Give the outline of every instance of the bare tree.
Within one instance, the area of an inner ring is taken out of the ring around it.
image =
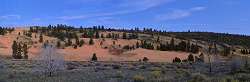
[[[62,55],[58,53],[57,52],[55,47],[51,45],[45,45],[45,47],[43,47],[43,51],[42,49],[41,53],[38,58],[39,61],[43,67],[41,70],[41,71],[50,77],[54,75],[65,68],[64,65],[64,59],[63,55]]]

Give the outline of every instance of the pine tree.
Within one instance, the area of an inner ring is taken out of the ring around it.
[[[21,44],[19,43],[17,47],[17,52],[16,59],[22,59],[22,54],[23,50]]]
[[[158,35],[156,42],[160,42],[160,37]]]
[[[18,45],[16,41],[13,41],[12,48],[12,56],[15,60],[17,57],[17,53]]]
[[[59,41],[57,41],[57,46],[56,44],[57,48],[59,48],[61,47],[61,42]]]
[[[71,46],[72,44],[72,42],[70,38],[68,38],[67,45],[67,46]]]
[[[200,61],[203,62],[205,61],[205,57],[203,53],[202,52],[199,56]]]
[[[101,33],[101,38],[105,38],[103,33],[102,35]]]
[[[223,52],[223,56],[227,56],[230,55],[231,50],[230,47],[224,47]],[[246,52],[246,51],[245,50],[245,52]]]
[[[98,38],[96,39],[100,38],[99,32],[97,31],[96,30],[95,38]]]
[[[78,46],[75,44],[73,46],[74,49],[77,49]]]
[[[79,46],[80,47],[82,47],[85,43],[86,42],[82,39],[81,41],[80,39]]]
[[[24,59],[28,59],[28,48],[27,44],[24,44],[23,47],[23,57]]]
[[[112,38],[111,32],[110,34],[109,32],[106,36],[106,38]]]
[[[91,61],[97,61],[98,60],[96,54],[97,53],[94,53],[91,59]]]
[[[101,40],[100,45],[103,45],[103,41],[102,42]]]
[[[39,41],[41,44],[43,41],[43,36],[44,35],[40,34]]]
[[[86,32],[84,32],[83,36],[82,34],[83,38],[89,38],[88,33]]]
[[[90,37],[89,44],[90,45],[94,45],[94,40],[91,38]]]
[[[188,61],[193,62],[194,62],[194,57],[191,53],[188,57]]]
[[[177,57],[176,56],[173,60],[173,63],[180,63],[181,61],[181,59]]]
[[[170,42],[170,50],[175,50],[175,41],[173,37]]]
[[[140,45],[138,41],[136,43],[136,48],[140,48]]]
[[[78,37],[75,37],[75,43],[76,45],[80,45],[80,42]]]
[[[123,36],[122,34],[123,39],[127,39],[127,35],[126,32],[123,32]]]

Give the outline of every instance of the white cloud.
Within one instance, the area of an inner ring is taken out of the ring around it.
[[[8,20],[17,19],[21,19],[21,16],[19,15],[2,15],[4,16],[0,16],[0,19],[3,20]]]
[[[189,10],[191,11],[201,11],[206,9],[206,7],[198,6],[199,7],[194,7]]]
[[[180,10],[174,10],[171,12],[166,13],[162,14],[156,16],[155,19],[158,21],[173,20],[185,18],[191,16],[194,12],[201,11],[206,9],[206,7],[194,7],[189,9],[183,10],[178,9]]]
[[[34,18],[31,20],[36,21],[41,21],[43,19],[39,18]]]
[[[59,19],[66,20],[72,20],[83,19],[93,17],[103,17],[107,16],[120,15],[134,13],[144,11],[158,6],[171,2],[176,0],[123,0],[119,1],[119,3],[115,4],[114,5],[120,10],[110,12],[98,13],[100,12],[94,13],[81,15],[69,16],[64,16],[58,17]],[[109,2],[113,0],[106,0],[105,2]],[[105,1],[101,1],[103,2]]]

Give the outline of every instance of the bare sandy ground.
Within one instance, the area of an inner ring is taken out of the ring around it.
[[[73,47],[68,47],[64,49],[59,49],[55,52],[57,52],[64,56],[65,60],[72,61],[89,61],[94,53],[96,53],[99,61],[138,61],[139,59],[143,59],[143,57],[147,57],[151,62],[172,62],[172,60],[176,57],[178,57],[182,59],[186,59],[189,53],[179,52],[159,51],[153,50],[141,49],[141,48],[129,51],[124,51],[123,53],[115,55],[110,52],[110,48],[106,49],[102,48],[105,47],[110,47],[114,46],[113,43],[115,41],[115,46],[122,45],[120,46],[129,45],[135,45],[138,40],[128,40],[120,39],[116,40],[107,39],[106,38],[104,42],[102,39],[94,39],[95,43],[95,45],[89,45],[87,44],[89,40],[88,38],[83,38],[86,44],[83,46],[76,49],[72,48]],[[12,51],[11,47],[12,43],[18,36],[18,32],[21,32],[21,36],[24,29],[16,29],[13,33],[5,35],[6,36],[0,36],[0,55],[7,56],[11,56]],[[29,49],[29,59],[34,59],[40,55],[42,43],[36,43],[32,45],[31,45]],[[37,38],[34,38],[35,34],[33,34],[31,40],[34,42],[38,42],[39,36],[37,33]],[[57,39],[45,36],[44,35],[44,40],[55,40]],[[103,41],[103,45],[101,46],[100,47],[100,42]]]

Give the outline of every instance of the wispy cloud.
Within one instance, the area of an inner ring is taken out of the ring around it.
[[[21,16],[20,15],[16,15],[12,14],[14,15],[6,15],[0,16],[0,20],[8,20],[17,19],[21,19]]]
[[[185,9],[178,9],[174,10],[171,12],[166,13],[162,14],[156,16],[155,19],[158,21],[173,20],[185,18],[190,16],[194,13],[198,11],[202,11],[206,9],[206,7],[204,7],[198,6],[200,7],[195,7],[184,10]]]
[[[126,1],[121,4],[120,3],[120,7],[122,7],[126,9],[123,11],[127,11],[129,13],[144,11],[164,4],[171,2],[176,0],[135,0],[133,1],[129,0],[124,0]]]
[[[120,10],[109,12],[101,12],[100,14],[100,12],[88,14],[81,15],[69,16],[64,16],[58,17],[59,19],[66,20],[72,20],[83,19],[93,17],[103,17],[108,16],[119,15],[135,13],[145,11],[158,6],[174,1],[176,0],[133,0],[135,1],[129,0],[123,0],[119,1],[119,3],[113,5],[115,6]],[[113,0],[106,0],[104,0],[108,2]]]
[[[57,18],[64,20],[69,20],[82,19],[87,18],[92,16],[89,15],[81,15],[77,16],[62,16]]]
[[[34,18],[31,20],[36,21],[41,21],[43,19],[39,18]]]

